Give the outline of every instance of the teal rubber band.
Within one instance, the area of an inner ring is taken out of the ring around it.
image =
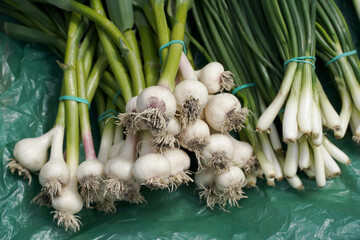
[[[284,108],[280,109],[280,110],[278,114],[280,115],[280,114],[285,112],[285,108]]]
[[[286,67],[289,63],[294,62],[306,63],[311,65],[314,69],[316,69],[314,64],[311,62],[304,59],[310,59],[316,61],[316,58],[312,56],[302,56],[300,57],[296,57],[288,60],[284,62],[284,67]]]
[[[88,100],[86,99],[73,96],[69,96],[63,95],[65,96],[61,96],[59,99],[60,101],[65,100],[70,100],[75,101],[81,103],[87,104],[90,110],[90,104]]]
[[[239,86],[232,91],[232,94],[235,95],[236,93],[237,92],[243,89],[250,87],[254,87],[257,85],[254,83],[249,83]]]
[[[117,115],[119,115],[117,114],[119,113],[114,110],[110,109],[108,110],[107,110],[100,115],[99,114],[98,121],[99,122],[100,122],[106,118],[109,117],[113,117]],[[109,114],[112,113],[114,114]]]
[[[111,114],[106,114],[108,115],[101,116],[101,119],[99,116],[98,121],[99,122],[100,122],[109,117],[115,117],[115,116]]]
[[[187,53],[185,43],[181,40],[173,40],[161,46],[159,49],[160,64],[162,64],[162,56],[161,54],[163,49],[174,43],[181,43],[183,46],[183,50],[185,54]]]
[[[119,90],[113,100],[113,104],[116,105],[116,101],[117,99],[121,94],[121,90]]]
[[[349,51],[338,55],[326,63],[325,66],[327,67],[332,63],[342,57],[350,56],[353,55],[357,54],[357,50],[351,50],[353,51]]]

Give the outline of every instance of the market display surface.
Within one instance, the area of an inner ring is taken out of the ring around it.
[[[359,30],[357,26],[359,22],[351,2],[334,1],[277,1],[273,3],[260,1],[150,1],[91,1],[85,4],[67,0],[46,2],[18,1],[1,1],[0,32],[1,78],[0,92],[2,173],[0,206],[1,212],[1,239],[49,239],[71,237],[75,239],[144,238],[186,239],[233,238],[274,239],[278,238],[355,239],[359,237],[360,210],[359,115],[359,61],[357,55]]]

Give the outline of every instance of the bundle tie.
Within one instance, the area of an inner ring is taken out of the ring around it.
[[[248,84],[244,84],[240,86],[239,86],[232,91],[232,94],[235,95],[236,93],[237,92],[243,89],[250,87],[254,87],[257,85],[254,83],[246,83]]]
[[[160,64],[162,64],[162,54],[161,54],[163,49],[174,43],[179,43],[183,45],[183,50],[185,54],[187,53],[185,43],[181,40],[173,40],[161,46],[159,49]]]
[[[325,64],[325,65],[327,68],[330,64],[339,59],[342,57],[350,56],[353,55],[357,54],[357,50],[353,50],[351,51],[345,52],[336,56]]]
[[[69,96],[65,95],[63,97],[62,95],[59,99],[60,101],[67,100],[75,101],[81,103],[87,104],[90,110],[90,104],[88,100],[83,98],[73,96]]]
[[[284,67],[286,67],[289,63],[294,62],[306,63],[309,64],[315,69],[315,65],[310,61],[304,60],[305,59],[310,59],[316,61],[316,58],[312,56],[302,56],[300,57],[296,57],[288,60],[284,62]]]
[[[117,114],[119,113],[114,110],[110,109],[108,110],[107,110],[100,115],[99,116],[97,120],[99,121],[97,122],[100,122],[109,117],[113,117],[117,115],[119,115]]]
[[[121,90],[119,90],[116,94],[113,100],[113,104],[116,105],[116,101],[117,99],[121,94]]]

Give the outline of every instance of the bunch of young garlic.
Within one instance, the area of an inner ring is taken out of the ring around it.
[[[191,180],[187,175],[190,164],[190,159],[185,152],[179,149],[179,145],[189,151],[194,152],[198,161],[198,171],[195,175],[195,181],[200,192],[199,197],[206,200],[208,207],[213,208],[217,203],[223,210],[228,202],[231,206],[238,205],[237,201],[245,197],[242,189],[247,183],[244,172],[249,173],[255,169],[258,164],[250,144],[236,140],[228,133],[233,130],[240,131],[246,121],[249,110],[241,107],[241,103],[234,95],[222,92],[225,90],[229,91],[234,85],[231,73],[225,70],[220,63],[214,62],[210,63],[200,70],[195,72],[184,53],[180,61],[176,84],[173,92],[162,86],[152,86],[145,89],[137,96],[127,103],[126,113],[119,115],[119,124],[125,127],[128,138],[139,131],[143,131],[139,158],[133,162],[132,174],[136,181],[152,189],[174,188],[183,183],[187,183]]]
[[[115,204],[120,201],[127,201],[131,203],[142,203],[146,201],[140,192],[141,185],[153,190],[160,189],[174,190],[182,184],[187,184],[193,181],[190,175],[190,157],[180,146],[195,153],[199,166],[195,178],[200,198],[206,200],[208,207],[213,208],[217,203],[223,210],[228,202],[231,206],[238,205],[237,201],[245,197],[242,189],[248,183],[244,173],[249,174],[255,170],[257,162],[250,144],[236,140],[228,133],[233,130],[240,131],[250,110],[241,107],[239,100],[231,94],[222,92],[225,90],[229,91],[233,85],[232,73],[226,72],[221,64],[214,62],[207,65],[201,70],[195,72],[183,53],[180,62],[176,85],[173,92],[162,86],[152,86],[145,89],[137,96],[127,102],[126,113],[118,115],[119,121],[110,119],[105,125],[102,135],[98,157],[88,158],[77,167],[66,164],[63,153],[64,127],[57,123],[48,133],[36,138],[23,139],[16,144],[13,152],[14,158],[8,165],[12,173],[16,171],[31,181],[31,172],[39,172],[39,180],[43,188],[40,194],[33,199],[33,203],[50,206],[56,208],[54,219],[59,219],[57,223],[75,231],[79,229],[80,222],[76,214],[85,206],[89,208],[95,207],[99,210],[107,212],[116,212]],[[78,182],[82,188],[78,193]],[[49,161],[47,154],[51,147]],[[122,132],[126,133],[126,139]],[[115,126],[115,122],[120,126]]]

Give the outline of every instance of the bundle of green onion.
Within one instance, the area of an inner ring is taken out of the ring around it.
[[[315,72],[315,56],[321,51],[315,51],[318,33],[323,23],[315,23],[323,6],[332,5],[332,18],[336,19],[336,14],[340,14],[335,5],[332,1],[287,1],[283,0],[275,1],[262,1],[230,0],[228,1],[198,1],[193,8],[193,14],[204,48],[193,38],[194,44],[199,46],[209,59],[219,61],[235,73],[235,81],[242,94],[246,94],[257,103],[250,108],[254,115],[254,123],[249,120],[248,125],[252,125],[258,131],[257,135],[260,139],[262,151],[271,165],[265,166],[257,154],[261,168],[265,174],[268,183],[272,183],[271,178],[266,173],[272,167],[276,170],[277,180],[281,180],[283,174],[292,187],[299,189],[304,189],[301,181],[297,174],[297,169],[304,171],[310,178],[315,177],[319,187],[323,187],[326,183],[326,179],[340,174],[340,169],[334,160],[344,164],[349,164],[350,160],[342,151],[334,146],[326,137],[323,132],[323,126],[334,131],[335,136],[344,136],[348,125],[342,120],[346,116],[342,112],[338,114],[329,101]],[[347,52],[353,47],[344,19],[339,15],[337,24],[343,26],[337,33],[346,39]],[[274,122],[278,115],[280,120],[275,125],[281,124],[283,142],[287,144],[286,155],[282,156],[281,152],[282,148]],[[344,111],[349,109],[349,96],[342,93]],[[329,60],[342,52],[329,51],[326,47],[327,55],[334,54]],[[265,145],[266,133],[267,131],[272,145]],[[354,72],[358,71],[357,61],[348,59],[355,62],[352,66]],[[345,85],[337,79],[339,74],[335,77],[339,87],[343,89]],[[255,149],[257,145],[249,139]],[[358,58],[355,54],[349,58]],[[356,81],[355,75],[350,81]],[[250,90],[247,86],[256,86]],[[342,61],[347,61],[345,57]]]
[[[359,93],[358,95],[360,74],[359,69],[360,64],[352,40],[350,33],[344,18],[339,10],[333,1],[321,1],[317,7],[317,20],[316,27],[317,55],[325,64],[325,66],[329,68],[332,78],[335,83],[340,97],[341,97],[342,105],[340,113],[341,127],[342,130],[340,134],[335,133],[335,137],[340,138],[344,136],[349,125],[353,136],[353,140],[360,144],[360,130]],[[327,128],[328,126],[326,119],[324,124]]]

